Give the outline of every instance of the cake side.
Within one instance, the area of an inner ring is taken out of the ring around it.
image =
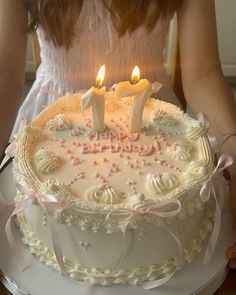
[[[165,229],[149,220],[142,220],[132,229],[127,230],[126,235],[127,250],[125,259],[116,272],[113,274],[113,269],[117,266],[117,262],[121,257],[123,250],[123,236],[121,232],[108,233],[100,230],[95,233],[90,230],[82,230],[81,228],[61,223],[56,224],[57,232],[60,232],[60,238],[63,243],[62,248],[65,267],[68,275],[74,279],[93,284],[109,285],[114,284],[125,284],[127,283],[137,285],[147,281],[152,281],[166,276],[171,273],[184,267],[185,264],[193,262],[200,252],[204,250],[207,239],[212,230],[213,222],[214,206],[210,202],[206,207],[199,209],[182,219],[176,219],[168,223],[172,231],[181,239],[183,246],[183,259],[181,265],[178,265],[178,248],[175,241],[172,236],[167,233]],[[44,218],[42,212],[39,207],[31,205],[25,212],[18,215],[18,222],[23,236],[23,242],[29,246],[30,252],[38,258],[42,262],[60,272],[61,271],[56,259],[52,245],[50,228],[43,222]]]

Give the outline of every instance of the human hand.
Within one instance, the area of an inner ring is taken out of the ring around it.
[[[234,167],[232,172],[231,170],[231,174],[230,189],[230,198],[231,206],[233,214],[233,228],[236,232],[236,168],[235,168]],[[235,166],[236,167],[236,164]]]
[[[226,256],[228,260],[228,265],[230,268],[235,269],[236,267],[236,245],[232,245],[234,246],[229,247],[226,252]]]
[[[234,167],[232,167],[231,174],[230,192],[230,196],[231,206],[233,214],[233,228],[235,231],[235,237],[236,235],[236,172]],[[234,245],[229,247],[226,252],[226,256],[228,260],[228,266],[233,269],[235,269],[236,267],[236,244]],[[234,166],[236,166],[235,164]]]

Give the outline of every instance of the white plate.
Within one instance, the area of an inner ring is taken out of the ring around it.
[[[228,246],[233,244],[236,238],[232,230],[231,221],[231,215],[229,211],[224,208],[222,226],[218,243],[210,266],[205,268],[202,264],[202,259],[201,254],[196,261],[188,265],[182,270],[177,272],[173,278],[164,285],[156,289],[145,291],[141,287],[129,286],[130,285],[122,286],[103,287],[97,286],[91,287],[79,284],[67,277],[61,275],[43,264],[29,253],[28,249],[22,242],[19,235],[18,230],[14,228],[15,235],[20,248],[29,265],[28,269],[24,273],[20,270],[14,254],[10,248],[6,239],[4,228],[10,211],[7,207],[0,206],[0,214],[1,218],[0,227],[0,235],[2,238],[0,241],[0,267],[3,273],[2,280],[8,289],[15,295],[21,294],[40,295],[44,294],[51,295],[90,295],[118,295],[122,294],[133,295],[153,294],[164,295],[179,295],[196,294],[209,295],[214,293],[223,281],[227,273],[226,266],[225,252]],[[3,194],[11,200],[14,196],[15,190],[11,170],[13,165],[9,165],[0,176],[0,189]]]

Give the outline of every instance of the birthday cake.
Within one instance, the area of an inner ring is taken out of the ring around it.
[[[77,280],[93,284],[109,285],[114,284],[159,284],[160,280],[171,277],[177,270],[183,268],[185,264],[193,261],[206,245],[213,226],[214,204],[200,198],[200,189],[214,169],[212,153],[208,140],[206,127],[198,121],[193,119],[175,106],[159,100],[149,98],[144,107],[141,132],[129,132],[130,112],[134,102],[134,97],[117,97],[116,90],[105,93],[105,126],[102,132],[94,131],[92,124],[92,108],[81,111],[81,93],[68,94],[44,109],[24,130],[19,137],[14,165],[14,175],[17,189],[16,204],[20,204],[27,198],[32,200],[17,216],[18,224],[23,235],[23,242],[29,246],[30,252],[47,265]]]

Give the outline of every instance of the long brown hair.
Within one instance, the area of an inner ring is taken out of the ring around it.
[[[60,47],[63,46],[69,48],[71,44],[72,40],[75,35],[74,30],[75,24],[80,14],[84,0],[24,0],[25,6],[28,11],[30,16],[29,21],[29,31],[32,31],[36,29],[38,25],[42,25],[45,31],[47,39],[52,41],[56,45]],[[120,37],[128,31],[130,33],[134,32],[138,27],[142,25],[146,28],[147,32],[151,31],[154,27],[159,17],[168,15],[177,9],[183,0],[100,0],[110,12],[113,20],[114,25]],[[154,8],[152,14],[147,14],[150,3],[154,4]]]

